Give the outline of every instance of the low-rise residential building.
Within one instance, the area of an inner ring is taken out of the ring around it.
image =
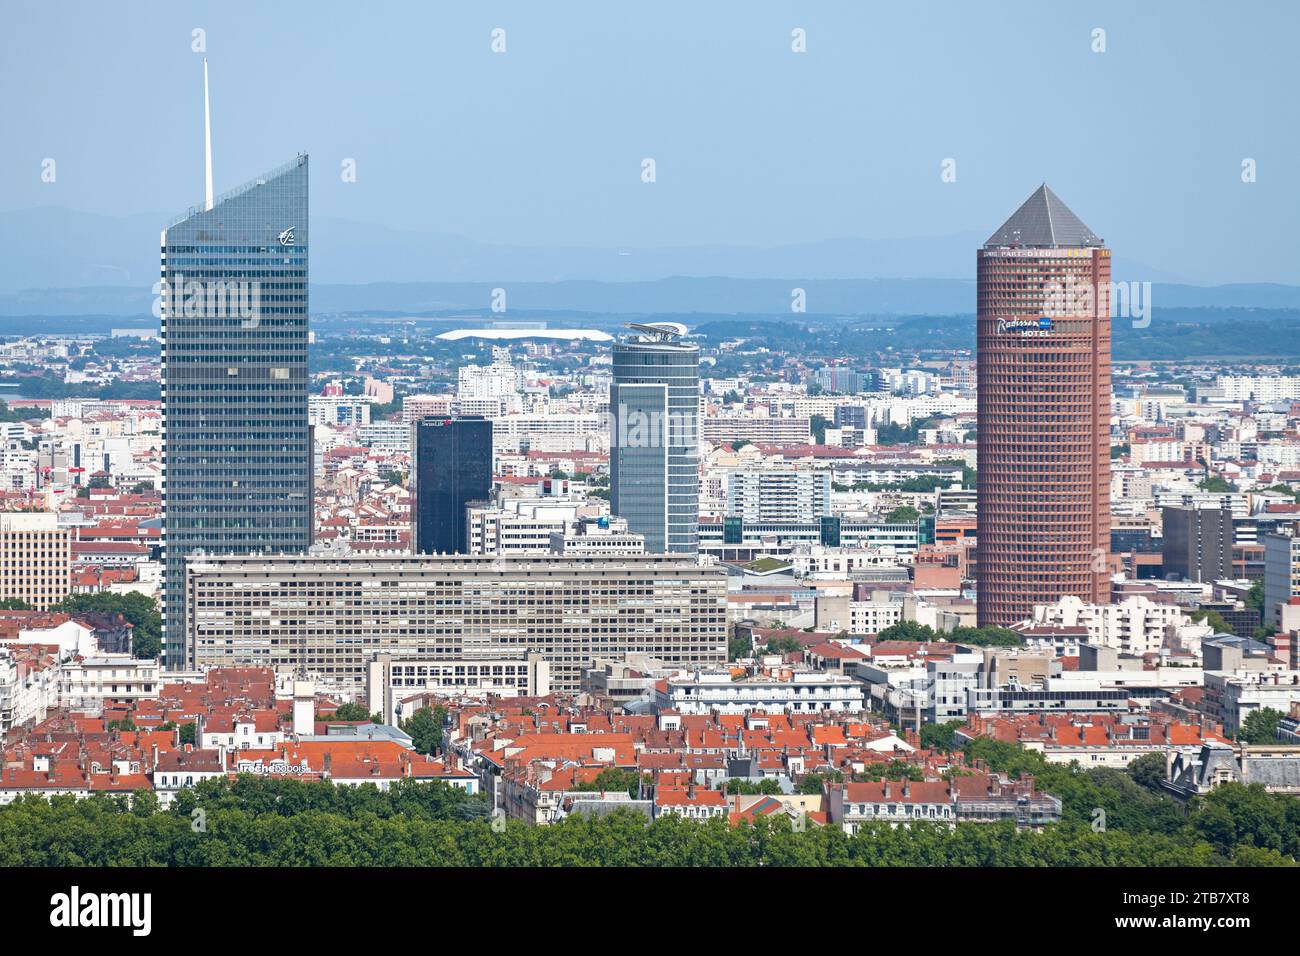
[[[74,658],[63,663],[59,676],[59,705],[72,710],[95,714],[102,713],[107,702],[126,702],[159,697],[162,681],[159,662],[155,659],[142,659],[123,653]]]
[[[58,705],[60,665],[53,648],[37,645],[25,645],[11,648],[0,647],[0,736],[13,728],[32,725],[44,721],[47,714]]]
[[[708,713],[715,710],[721,713],[773,712],[862,711],[864,703],[863,685],[855,679],[834,673],[777,669],[766,673],[750,674],[728,671],[693,671],[660,681],[655,689],[655,707],[659,710],[671,710],[692,714]]]
[[[1021,829],[1038,829],[1060,820],[1062,805],[1058,798],[1036,792],[1031,777],[1013,781],[994,773],[941,780],[912,781],[908,780],[835,784],[829,787],[827,804],[830,822],[851,835],[857,833],[864,824],[882,822],[894,826],[908,826],[921,820],[952,827],[959,822],[991,823],[1010,819]]]
[[[1051,625],[1069,628],[1080,627],[1088,629],[1088,642],[1118,649],[1125,654],[1137,656],[1160,651],[1168,630],[1189,622],[1186,613],[1176,605],[1157,603],[1142,595],[1134,595],[1117,604],[1090,604],[1073,595],[1066,595],[1054,604],[1034,606],[1033,625]]]
[[[1226,783],[1259,784],[1272,793],[1300,795],[1300,745],[1234,745],[1223,742],[1209,742],[1194,754],[1172,753],[1168,762],[1166,787],[1180,797],[1203,796]]]
[[[985,717],[973,714],[966,724],[954,733],[958,744],[981,737],[1017,743],[1026,749],[1041,753],[1047,762],[1062,764],[1078,763],[1082,767],[1102,766],[1122,769],[1146,754],[1195,753],[1208,743],[1228,742],[1220,727],[1167,719],[1157,719],[1154,715],[1068,714],[1034,714]]]
[[[472,658],[442,662],[419,657],[399,657],[389,654],[378,654],[367,665],[366,699],[370,710],[389,719],[399,712],[401,700],[418,695],[461,696],[536,697],[550,694],[550,667],[541,654],[521,652],[517,655],[478,659]]]
[[[1231,671],[1207,671],[1205,675],[1204,708],[1211,717],[1222,724],[1226,733],[1235,735],[1251,712],[1268,708],[1288,714],[1293,704],[1300,702],[1300,672],[1274,667],[1266,671],[1243,670]]]

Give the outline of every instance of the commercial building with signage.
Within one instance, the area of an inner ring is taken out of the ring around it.
[[[184,569],[187,556],[197,551],[242,554],[254,552],[289,553],[306,551],[312,540],[312,442],[307,397],[308,299],[308,157],[302,154],[285,165],[193,210],[163,230],[161,252],[162,423],[164,462],[164,655],[168,669],[185,668]]]
[[[1066,594],[1094,604],[1107,600],[1110,517],[1109,407],[1111,386],[1110,251],[1044,183],[977,253],[978,475],[978,618],[981,625],[1008,625],[1031,617],[1033,605],[1052,604]]]

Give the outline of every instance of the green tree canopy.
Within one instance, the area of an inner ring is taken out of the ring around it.
[[[433,708],[424,707],[418,710],[401,725],[401,729],[412,737],[414,747],[417,752],[423,754],[437,753],[441,747],[444,726],[447,712],[445,707],[439,705]]]
[[[923,749],[947,751],[954,749],[956,745],[954,735],[956,730],[963,726],[964,722],[960,719],[939,723],[929,723],[922,726],[920,734],[920,742]]]
[[[785,654],[798,652],[802,650],[803,646],[799,640],[791,636],[783,636],[778,638],[770,638],[764,648],[765,653],[770,654]]]
[[[974,646],[1015,647],[1023,645],[1023,639],[1016,631],[998,626],[988,625],[983,627],[968,627],[960,626],[943,635],[951,641]]]
[[[1126,769],[1136,782],[1150,790],[1159,791],[1161,785],[1167,778],[1166,759],[1164,753],[1148,753],[1131,762]]]
[[[52,606],[51,610],[75,615],[88,612],[120,613],[133,626],[132,651],[135,657],[143,659],[157,658],[162,651],[162,621],[156,600],[138,592],[123,594],[100,592],[92,594],[75,594]]]
[[[1232,633],[1231,627],[1217,610],[1211,609],[1199,609],[1188,615],[1194,623],[1205,623],[1214,629],[1216,633]]]
[[[593,781],[575,784],[573,790],[584,792],[611,792],[626,791],[633,799],[639,796],[640,777],[637,770],[612,767],[606,767],[599,772]]]
[[[332,716],[332,719],[343,721],[364,721],[370,719],[370,714],[366,707],[358,703],[353,702],[349,702],[340,705]]]
[[[882,641],[902,641],[909,642],[932,641],[939,638],[938,633],[928,625],[924,625],[914,621],[902,620],[880,631],[877,638]]]
[[[1276,742],[1280,721],[1285,716],[1281,711],[1268,707],[1251,711],[1243,722],[1236,736],[1236,740],[1249,744],[1267,744]]]

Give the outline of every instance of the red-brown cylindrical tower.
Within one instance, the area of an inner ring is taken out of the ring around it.
[[[1032,616],[1033,605],[1053,603],[1065,594],[1103,603],[1108,599],[1111,351],[1109,249],[1043,184],[977,253],[978,465],[978,620],[981,625],[1009,625]]]

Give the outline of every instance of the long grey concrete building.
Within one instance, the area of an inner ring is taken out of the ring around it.
[[[193,557],[186,565],[186,599],[189,651],[196,666],[300,666],[323,680],[359,687],[365,683],[367,663],[377,652],[437,662],[499,657],[504,653],[536,652],[549,663],[553,691],[579,691],[583,669],[597,658],[616,658],[633,651],[685,666],[718,666],[727,659],[726,575],[720,566],[700,566],[695,559],[661,555],[512,558],[489,556],[408,556],[392,557],[291,555]]]

